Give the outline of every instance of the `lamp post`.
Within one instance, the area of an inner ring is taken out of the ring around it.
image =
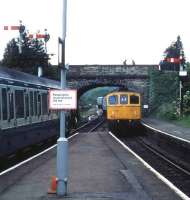
[[[65,112],[63,111],[61,111],[60,116],[60,136],[57,141],[57,179],[58,177],[57,184],[57,195],[60,196],[66,195],[67,191],[68,170],[68,141],[65,135]],[[66,87],[66,76],[65,57],[65,48],[66,28],[66,18],[67,4],[67,0],[63,0],[62,11],[63,16],[62,21],[62,39],[60,39],[60,43],[62,44],[62,49],[61,76],[61,89],[65,89]]]

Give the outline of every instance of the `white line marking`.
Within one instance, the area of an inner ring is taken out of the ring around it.
[[[175,136],[163,131],[157,129],[152,127],[149,125],[148,125],[143,122],[142,123],[143,125],[151,129],[164,134],[166,135],[174,138],[180,140],[184,142],[190,143],[190,141],[179,137]]]
[[[109,134],[119,143],[127,150],[132,154],[139,160],[141,161],[139,162],[142,162],[145,167],[146,167],[152,172],[161,180],[167,185],[178,195],[184,200],[190,200],[190,197],[189,197],[181,191],[167,179],[153,168],[139,156],[126,145],[121,141],[114,135],[109,131]]]
[[[21,162],[6,170],[0,173],[0,176],[5,174],[17,168],[30,161],[44,154],[57,146],[57,144],[54,145],[47,149],[41,152],[40,153],[33,156]],[[78,132],[74,134],[71,136],[67,138],[70,139],[75,136],[79,134]]]

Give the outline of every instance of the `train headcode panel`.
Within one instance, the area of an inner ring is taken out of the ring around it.
[[[77,109],[77,90],[49,90],[49,109],[52,110],[68,110]]]

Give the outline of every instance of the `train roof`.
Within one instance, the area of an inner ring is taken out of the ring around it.
[[[7,84],[12,84],[22,86],[30,86],[28,85],[35,87],[55,88],[57,89],[60,88],[60,82],[58,81],[53,80],[45,78],[43,78],[29,74],[22,72],[18,71],[8,68],[1,66],[0,67],[0,83]]]
[[[105,96],[108,96],[116,94],[124,94],[128,93],[129,94],[133,94],[140,95],[140,93],[139,92],[127,91],[115,91],[110,93],[109,93]]]

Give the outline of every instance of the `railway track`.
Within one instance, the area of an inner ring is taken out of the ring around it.
[[[133,151],[144,160],[157,171],[161,174],[178,188],[184,193],[188,196],[190,196],[190,186],[189,188],[190,182],[190,172],[186,169],[179,165],[177,159],[175,162],[171,160],[166,156],[168,155],[164,155],[157,150],[155,149],[151,146],[147,144],[138,136],[139,137],[121,138],[119,139],[125,144]]]
[[[55,146],[57,139],[55,138],[49,138],[49,139],[45,141],[35,145],[27,147],[27,148],[21,150],[14,154],[9,155],[7,158],[3,158],[0,163],[0,174],[2,173],[13,166],[17,165],[17,164],[22,162],[25,160],[29,159],[29,158],[34,156],[47,149],[53,147],[51,146]],[[74,134],[78,133],[89,132],[89,133],[94,131],[100,127],[104,122],[104,119],[101,117],[91,121],[84,124],[78,128],[71,131],[70,136],[71,138]]]

